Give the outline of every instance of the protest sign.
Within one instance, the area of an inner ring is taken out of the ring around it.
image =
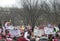
[[[54,34],[54,28],[50,28],[46,27],[44,28],[45,34]]]
[[[39,31],[39,36],[45,35],[44,34],[44,29],[39,29],[38,33]]]
[[[38,29],[34,29],[34,34],[36,37],[39,33],[38,34]]]
[[[36,36],[40,36],[44,35],[44,30],[42,29],[34,29],[34,35]]]
[[[9,30],[10,33],[12,37],[16,36],[14,37],[19,37],[20,35],[20,30]]]

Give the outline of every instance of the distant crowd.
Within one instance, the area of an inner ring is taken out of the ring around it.
[[[46,41],[44,40],[49,41],[60,41],[60,25],[52,24],[45,25],[35,26],[33,32],[32,31],[32,26],[31,25],[25,26],[26,25],[14,26],[10,23],[12,22],[8,22],[6,21],[3,27],[2,25],[0,28],[0,40],[4,39],[2,40],[7,41],[15,41],[13,40],[18,41]]]

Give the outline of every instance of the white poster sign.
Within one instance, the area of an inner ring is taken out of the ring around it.
[[[34,35],[36,36],[40,36],[44,35],[44,30],[42,29],[34,29]]]
[[[36,37],[39,33],[38,34],[38,29],[34,29],[34,34]]]
[[[54,32],[54,30],[55,29],[46,27],[44,28],[45,34],[53,34]]]
[[[10,33],[13,38],[15,36],[18,37],[20,36],[20,30],[9,30]]]

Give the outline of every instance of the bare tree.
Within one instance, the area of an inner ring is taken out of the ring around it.
[[[39,0],[23,0],[22,2],[23,10],[24,14],[22,15],[21,13],[20,16],[21,14],[24,18],[25,19],[27,20],[27,24],[30,24],[32,27],[33,29],[37,20],[42,14],[45,14],[50,15],[47,13],[50,13],[50,8],[46,2],[41,3],[43,4],[39,3]],[[41,2],[42,2],[42,1],[41,0]]]
[[[52,14],[54,18],[53,18],[55,23],[57,23],[58,25],[59,13],[60,8],[59,10],[60,7],[60,4],[56,1],[58,0],[54,0],[52,4],[51,2],[52,6],[52,12],[53,10]]]
[[[23,8],[24,12],[23,10],[24,14],[23,17],[27,20],[27,24],[29,24],[34,28],[36,22],[41,13],[40,13],[39,9],[40,11],[40,8],[38,2],[40,1],[36,0],[23,0],[22,2]]]

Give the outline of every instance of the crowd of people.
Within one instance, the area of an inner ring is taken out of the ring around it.
[[[29,25],[28,26],[24,26],[24,25],[23,26],[19,26],[19,28],[16,26],[11,25],[11,22],[5,22],[4,26],[2,27],[2,26],[0,27],[0,40],[2,40],[3,39],[4,41],[14,41],[15,40],[15,41],[60,41],[60,25],[55,25],[56,24],[40,25],[40,26],[35,26],[34,31],[32,32],[32,27]],[[10,33],[10,30],[19,30],[19,32],[15,33],[13,32],[15,34],[19,33],[19,36],[17,37],[16,36],[13,36],[11,35],[12,33]],[[49,28],[50,29],[50,31],[53,31],[49,33],[49,32],[46,32],[47,31],[46,28]],[[40,32],[38,32],[37,30],[39,30]],[[35,32],[34,31],[37,31],[38,33]],[[44,32],[44,33],[41,33],[41,32]],[[38,29],[36,30],[36,29]],[[54,29],[52,30],[52,29]],[[52,29],[51,28],[52,28]],[[42,31],[41,31],[42,30]],[[36,33],[36,34],[35,34]],[[41,35],[40,35],[41,34]]]

